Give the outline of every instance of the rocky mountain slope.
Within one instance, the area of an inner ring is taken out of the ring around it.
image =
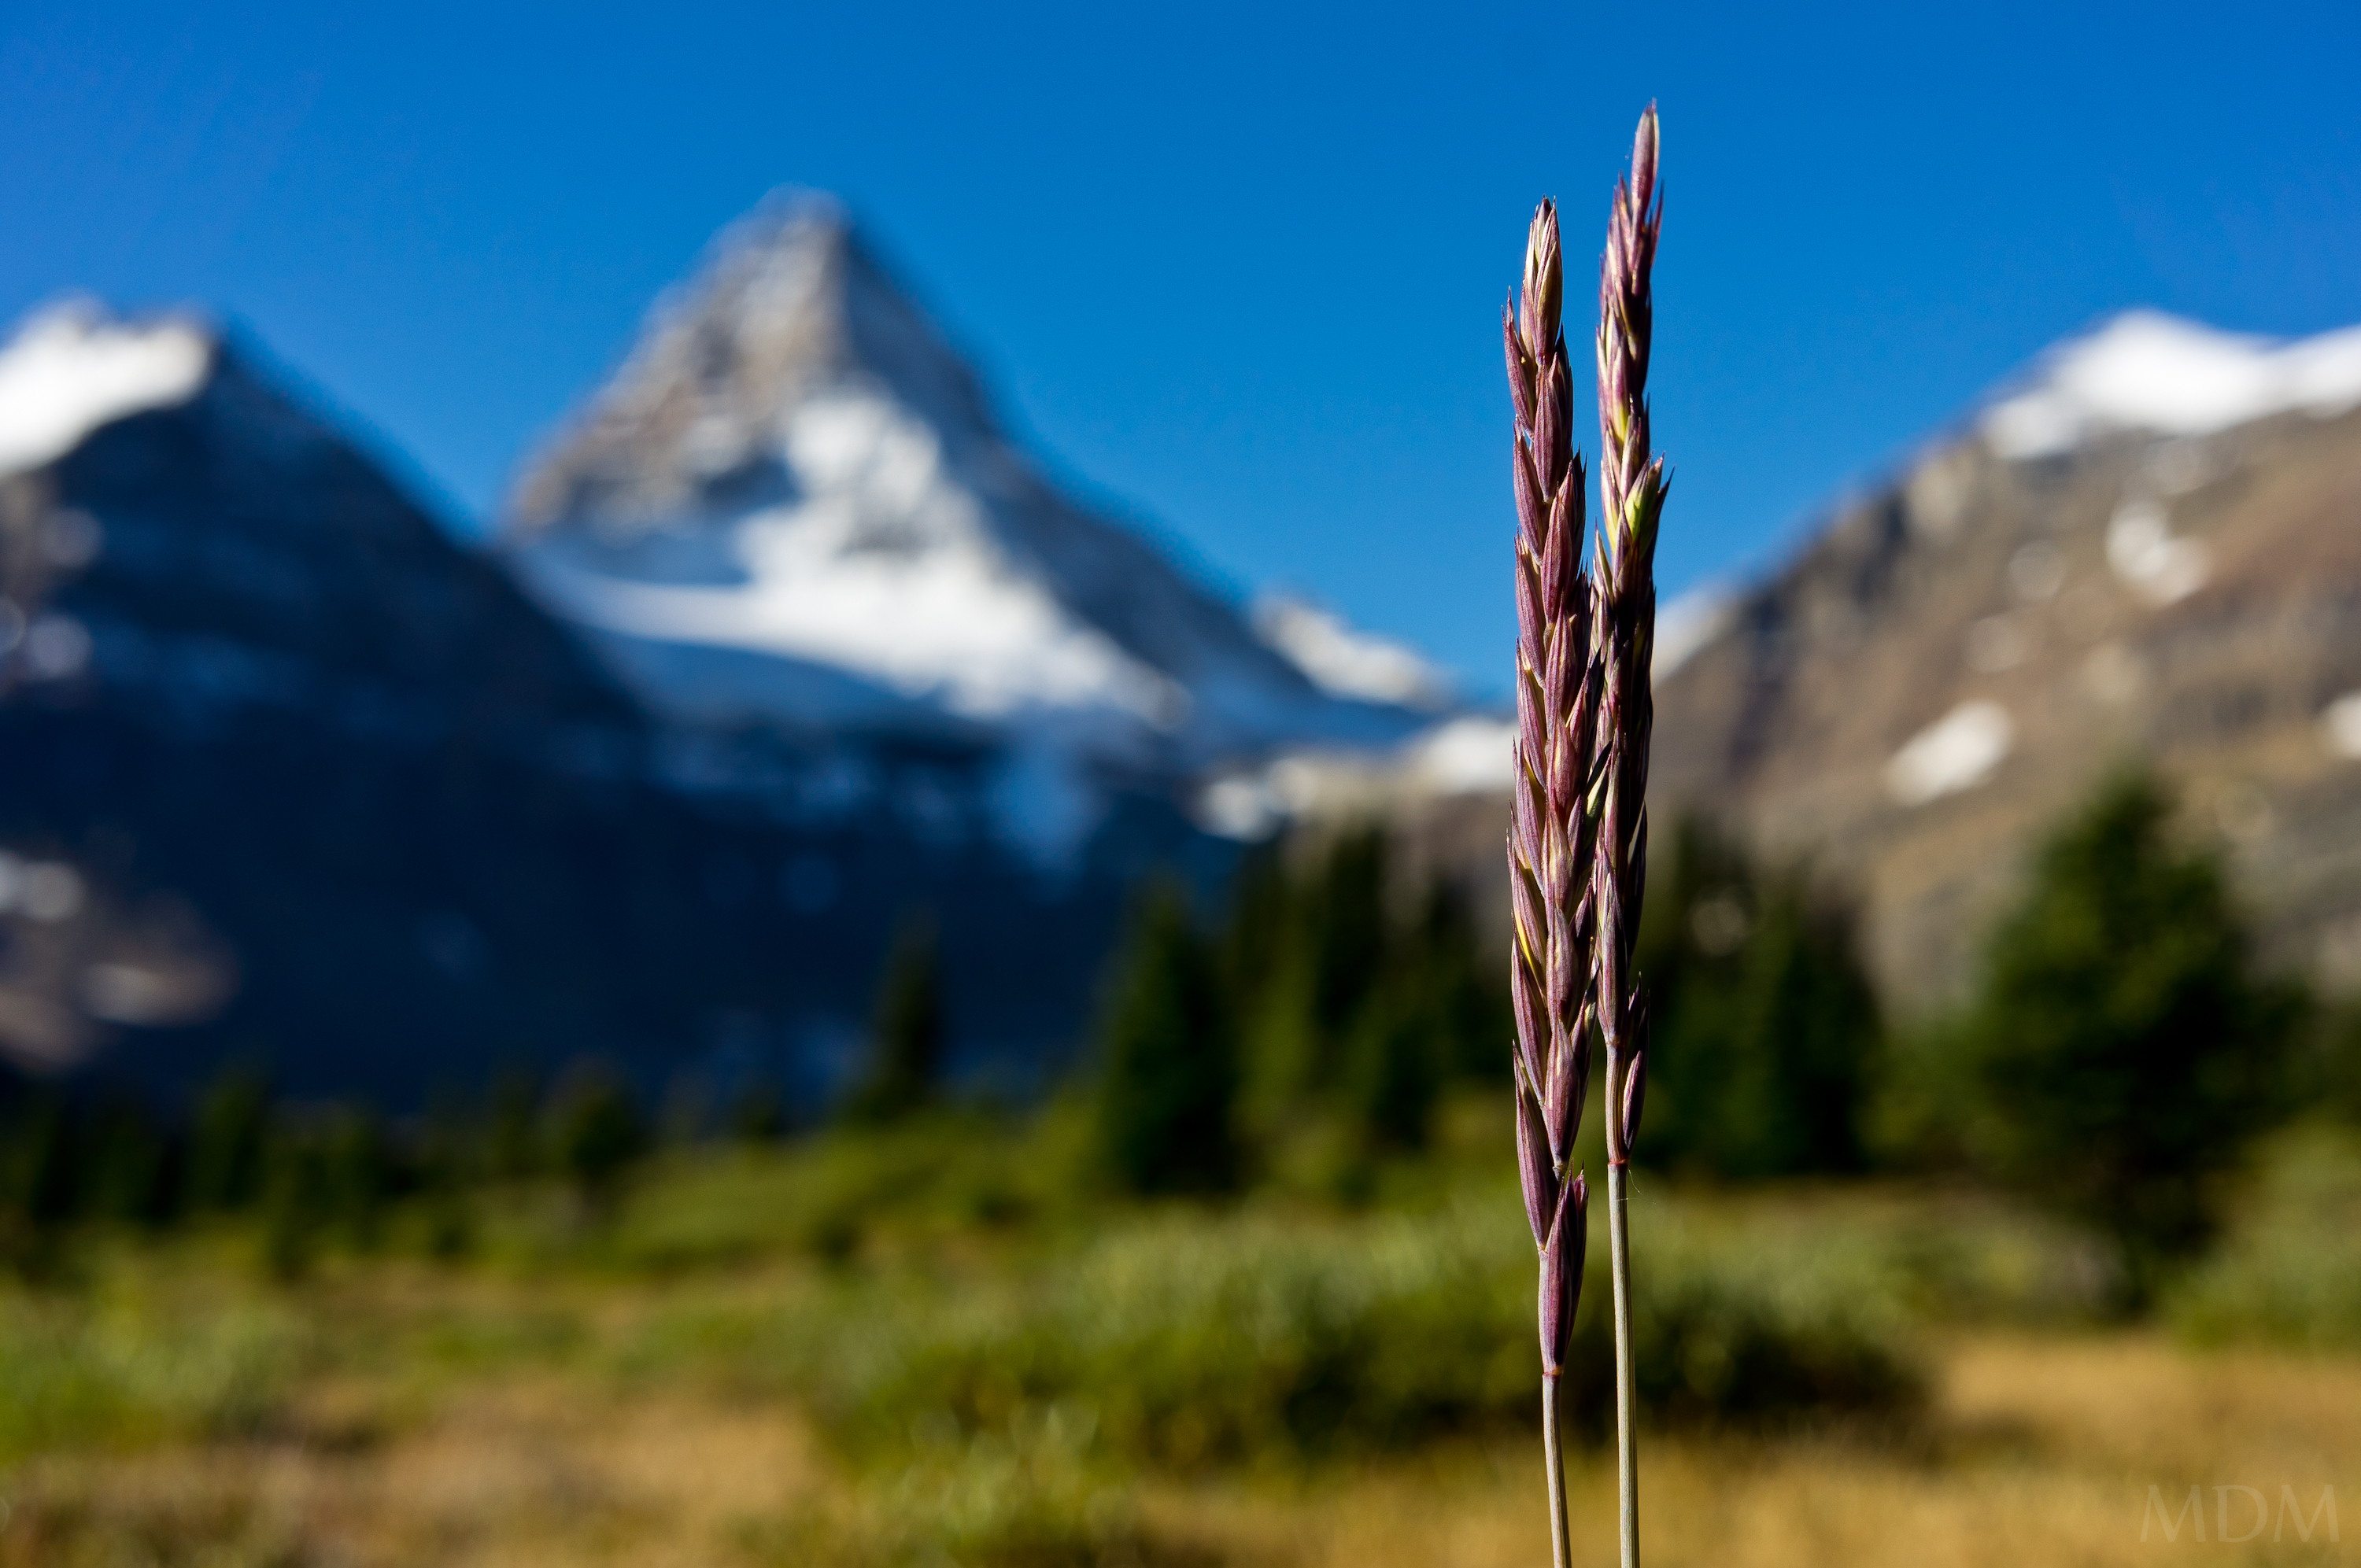
[[[1847,504],[1790,566],[1748,593],[1721,600],[1688,657],[1657,674],[1656,809],[1717,812],[1777,851],[1805,854],[1857,887],[1875,968],[1905,1003],[1932,1001],[1957,988],[2037,834],[2119,762],[2150,757],[2179,784],[2193,828],[2225,841],[2274,954],[2345,984],[2361,981],[2361,329],[2285,345],[2235,337],[2154,314],[2130,314],[2054,353],[1960,429],[1930,444],[1890,483]]]
[[[2271,957],[2339,987],[2361,986],[2361,328],[2286,345],[2244,338],[2151,313],[2132,313],[2059,348],[1835,514],[1784,568],[1743,590],[1712,587],[1666,602],[1660,614],[1652,808],[1661,829],[1684,811],[1717,817],[1775,857],[1803,859],[1861,900],[1868,956],[1888,996],[1909,1013],[1956,996],[2040,835],[2116,765],[2151,760],[2181,792],[2189,830],[2224,843]],[[1219,781],[1208,798],[1239,822],[1391,820],[1412,873],[1442,872],[1468,883],[1505,943],[1508,725],[1467,715],[1390,758],[1295,756]]]
[[[673,725],[712,730],[763,725],[799,734],[939,736],[992,751],[991,810],[1005,834],[1053,866],[1080,854],[1120,787],[1167,788],[1207,768],[1288,745],[1383,746],[1410,735],[1449,694],[1407,650],[1376,648],[1304,606],[1271,606],[1261,630],[1176,569],[1137,533],[1062,495],[1005,433],[970,370],[829,199],[778,198],[721,236],[697,278],[657,306],[620,371],[520,479],[506,532],[508,556],[542,601],[577,628],[647,707]]]

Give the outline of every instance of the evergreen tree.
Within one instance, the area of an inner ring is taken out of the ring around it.
[[[1258,1138],[1282,1140],[1306,1125],[1302,1112],[1326,1104],[1345,1112],[1380,1144],[1418,1146],[1444,1084],[1455,1078],[1498,1082],[1508,1078],[1512,1025],[1502,965],[1486,952],[1462,889],[1440,880],[1428,887],[1412,919],[1399,919],[1390,898],[1388,840],[1376,829],[1358,829],[1291,861],[1270,849],[1249,857],[1235,875],[1220,942],[1221,971],[1243,1049],[1242,1122]]]
[[[1418,920],[1405,935],[1397,966],[1411,972],[1435,1043],[1437,1069],[1454,1079],[1505,1084],[1510,1081],[1514,1021],[1499,963],[1487,956],[1463,887],[1439,880],[1428,889]]]
[[[1380,987],[1363,1007],[1354,1038],[1353,1058],[1345,1085],[1351,1109],[1362,1130],[1380,1147],[1406,1150],[1422,1149],[1428,1143],[1443,1076],[1442,1044],[1437,1014],[1438,992],[1430,977],[1412,970],[1393,983]]]
[[[2361,1127],[2361,1004],[2350,1003],[2325,1016],[2322,1034],[2322,1060],[2315,1091],[2329,1111],[2353,1124]]]
[[[887,960],[879,989],[867,1072],[846,1109],[852,1120],[881,1124],[903,1117],[930,1102],[939,1091],[944,1045],[944,1012],[936,928],[931,915],[921,913],[906,921]]]
[[[1310,1002],[1314,1047],[1312,1087],[1324,1090],[1337,1084],[1349,1040],[1385,970],[1389,942],[1388,845],[1382,829],[1371,827],[1346,833],[1331,850],[1314,884],[1309,908]]]
[[[74,1216],[82,1197],[81,1131],[71,1104],[57,1091],[45,1088],[29,1092],[18,1104],[8,1130],[5,1168],[0,1168],[0,1200],[16,1226],[37,1234],[57,1231]]]
[[[521,1069],[502,1071],[492,1085],[484,1133],[483,1166],[487,1174],[496,1180],[511,1181],[540,1174],[546,1166],[540,1128],[541,1092],[532,1074]]]
[[[1097,1108],[1101,1146],[1109,1168],[1128,1190],[1142,1193],[1219,1190],[1235,1181],[1238,1157],[1232,1123],[1237,1072],[1213,956],[1193,927],[1180,894],[1170,885],[1159,885],[1146,897],[1118,965],[1102,1036],[1102,1072]]]
[[[730,1134],[741,1143],[759,1146],[775,1143],[786,1134],[788,1124],[786,1099],[776,1079],[767,1073],[756,1073],[742,1083],[730,1103],[729,1123]]]
[[[1230,994],[1238,998],[1262,997],[1273,987],[1292,944],[1300,901],[1276,842],[1257,847],[1243,857],[1233,875],[1218,947],[1223,983]]]
[[[142,1102],[126,1097],[104,1100],[93,1109],[88,1134],[87,1207],[98,1218],[148,1226],[164,1225],[175,1216],[181,1204],[185,1155],[181,1145]]]
[[[1964,1032],[1970,1079],[1982,1105],[1977,1144],[1993,1169],[2033,1197],[2108,1234],[2120,1251],[2126,1308],[2144,1306],[2169,1268],[2202,1247],[2214,1227],[2216,1181],[2280,1105],[2283,1066],[2298,1008],[2293,993],[2259,974],[2216,856],[2173,841],[2167,797],[2150,778],[2135,774],[2114,779],[2040,852],[2032,886],[1992,938],[1981,999]]]
[[[271,1276],[283,1282],[293,1282],[310,1272],[330,1217],[327,1167],[322,1138],[309,1128],[283,1128],[269,1141],[261,1180],[264,1261]]]
[[[373,1248],[379,1239],[385,1210],[399,1190],[401,1173],[395,1147],[381,1120],[368,1107],[347,1105],[333,1113],[320,1135],[324,1207],[342,1228],[352,1245],[365,1251]]]
[[[1302,1106],[1346,1089],[1365,1007],[1386,968],[1394,934],[1387,905],[1386,839],[1376,828],[1348,831],[1290,873],[1276,852],[1250,862],[1235,885],[1223,948],[1233,984],[1232,997],[1250,1051],[1247,1093],[1251,1120],[1263,1133],[1273,1133]]]
[[[465,1254],[473,1244],[475,1227],[469,1188],[489,1170],[486,1143],[464,1104],[440,1094],[430,1105],[414,1148],[414,1179],[425,1223],[425,1241],[430,1255],[452,1259]]]
[[[549,1146],[558,1170],[571,1186],[585,1212],[596,1219],[612,1214],[628,1171],[648,1150],[652,1140],[636,1099],[625,1080],[598,1064],[577,1066],[559,1091],[552,1110]]]
[[[272,1117],[272,1095],[269,1080],[257,1071],[238,1065],[225,1069],[201,1099],[192,1126],[190,1160],[190,1195],[195,1207],[221,1210],[244,1208],[264,1194]]]
[[[1648,1108],[1640,1155],[1648,1161],[1736,1179],[1856,1170],[1865,1162],[1861,1123],[1881,1050],[1882,1031],[1874,994],[1857,953],[1851,912],[1797,870],[1763,877],[1735,842],[1694,817],[1676,827],[1670,853],[1657,862],[1668,885],[1652,892],[1641,932],[1638,969],[1647,986],[1651,1011]]]

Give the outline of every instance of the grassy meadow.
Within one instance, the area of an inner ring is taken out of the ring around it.
[[[1547,1554],[1534,1411],[1531,1258],[1508,1148],[1506,1095],[1455,1093],[1425,1154],[1337,1165],[1312,1147],[1238,1198],[1148,1202],[1094,1192],[1071,1107],[1024,1123],[951,1110],[794,1141],[662,1150],[598,1199],[540,1178],[403,1199],[364,1224],[324,1224],[295,1251],[259,1216],[220,1216],[159,1234],[98,1225],[0,1289],[0,1564],[1531,1564]],[[2309,1543],[2277,1511],[2288,1486],[2310,1516],[2328,1486],[2349,1514],[2361,1500],[2361,1140],[2308,1124],[2273,1136],[2243,1176],[2224,1241],[2136,1328],[2104,1317],[2102,1255],[2078,1234],[1977,1188],[1928,1179],[1707,1185],[1646,1178],[1637,1198],[1645,1540],[1656,1563],[2128,1563],[2182,1554],[2240,1562],[2337,1562],[2361,1519],[2314,1518]],[[1612,1552],[1612,1463],[1605,1449],[1604,1258],[1594,1257],[1576,1334],[1575,1540],[1587,1563]],[[2177,1512],[2202,1486],[2210,1538],[2142,1520],[2152,1485]],[[2254,1508],[2254,1486],[2275,1523],[2243,1541]]]

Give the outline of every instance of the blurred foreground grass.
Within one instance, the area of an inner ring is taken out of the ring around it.
[[[1242,1204],[1138,1208],[1082,1190],[1057,1116],[1027,1132],[961,1115],[780,1148],[686,1152],[653,1165],[610,1219],[583,1214],[556,1187],[516,1186],[470,1208],[396,1213],[366,1245],[325,1239],[293,1282],[259,1226],[225,1223],[164,1239],[86,1235],[37,1284],[0,1288],[0,1563],[1529,1563],[1540,1556],[1528,1241],[1497,1137],[1499,1106],[1462,1105],[1433,1157],[1336,1175],[1315,1156]],[[1873,1184],[1641,1190],[1642,1376],[1652,1422],[1644,1500],[1654,1563],[2128,1563],[2164,1547],[2139,1540],[2147,1488],[2232,1486],[2361,1493],[2361,1155],[2345,1136],[2305,1129],[2281,1139],[2252,1179],[2225,1247],[2169,1300],[2165,1331],[2106,1331],[2091,1315],[2106,1292],[2095,1254],[2081,1240],[1969,1190]],[[1578,1545],[1611,1551],[1611,1471],[1594,1449],[1575,1477]],[[2212,1546],[2262,1561],[2336,1561],[2323,1524],[2314,1541]],[[1603,1374],[1598,1270],[1587,1295],[1579,1362]],[[1574,1395],[1577,1422],[1598,1424],[1603,1376]]]

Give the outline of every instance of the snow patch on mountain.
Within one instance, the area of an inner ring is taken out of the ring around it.
[[[2334,756],[2361,761],[2361,690],[2343,695],[2328,706],[2321,717],[2321,733],[2323,743]]]
[[[1651,669],[1653,679],[1662,680],[1675,672],[1699,651],[1717,638],[1734,620],[1740,598],[1729,584],[1716,581],[1697,586],[1662,603],[1658,613]]]
[[[2105,555],[2116,576],[2158,606],[2172,604],[2202,587],[2212,572],[2212,554],[2203,541],[2174,536],[2166,510],[2156,502],[2143,499],[2125,503],[2111,518],[2105,535]]]
[[[0,352],[0,478],[43,466],[69,452],[97,428],[137,412],[184,403],[203,386],[214,361],[214,345],[211,333],[192,320],[169,317],[143,323],[118,321],[92,302],[75,301],[34,314]]]
[[[1892,797],[1905,806],[1916,806],[1982,784],[2009,753],[2015,740],[2015,726],[2007,710],[1989,698],[1965,701],[1916,734],[1890,758],[1884,779]]]
[[[656,534],[634,549],[580,535],[557,535],[520,557],[526,576],[566,617],[596,630],[648,641],[775,654],[838,667],[908,697],[932,700],[961,718],[1007,719],[1035,709],[1104,708],[1170,730],[1189,713],[1188,693],[1071,613],[993,543],[976,497],[942,472],[925,427],[883,400],[857,396],[826,398],[790,417],[785,444],[813,491],[806,499],[711,521],[691,535]],[[872,509],[888,504],[906,527],[897,543],[862,537]],[[715,694],[690,679],[651,695],[710,712]],[[805,692],[783,684],[758,717],[804,717]],[[706,581],[677,581],[691,554],[704,554]]]
[[[1228,772],[1202,785],[1192,803],[1195,818],[1209,832],[1245,842],[1267,839],[1291,822],[1376,818],[1414,802],[1466,795],[1507,794],[1514,781],[1516,725],[1506,718],[1465,714],[1442,721],[1392,749],[1355,751],[1316,748],[1288,751],[1257,767]]]
[[[1253,628],[1264,641],[1282,653],[1324,691],[1340,696],[1431,710],[1450,707],[1453,697],[1451,683],[1443,673],[1406,643],[1356,630],[1334,614],[1303,598],[1273,593],[1257,600],[1252,614]]]
[[[2223,332],[2159,313],[2137,310],[2119,315],[2093,334],[2061,345],[2043,356],[2030,383],[1995,401],[1982,415],[1981,431],[1995,454],[2014,460],[2055,455],[2108,430],[2139,430],[2180,436],[2204,435],[2278,413],[2299,411],[2326,418],[2361,405],[2361,325],[2289,342]]]

